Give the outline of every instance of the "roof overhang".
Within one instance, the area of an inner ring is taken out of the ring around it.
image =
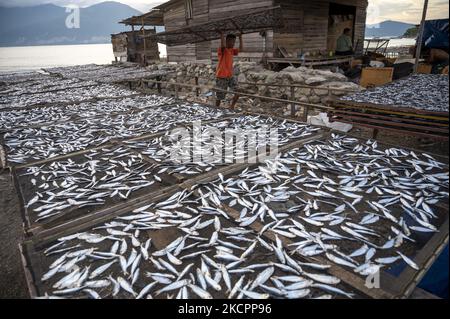
[[[136,26],[164,26],[164,22],[163,13],[161,10],[153,10],[149,12],[139,16],[134,16],[119,22],[122,24]]]
[[[159,33],[155,35],[150,35],[146,37],[155,38],[157,42],[171,46],[190,44],[220,39],[221,33],[238,33],[245,34],[269,30],[275,28],[282,28],[284,25],[282,17],[282,13],[280,7],[270,7],[268,8],[263,8],[244,14],[211,21],[205,23],[188,26],[178,29],[172,31]]]
[[[162,4],[155,7],[154,8],[154,9],[163,10],[164,10],[181,1],[183,0],[169,0],[171,1],[167,1],[163,3]]]

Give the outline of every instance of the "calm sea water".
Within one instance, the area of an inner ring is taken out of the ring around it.
[[[408,38],[393,38],[395,39],[390,39],[389,46],[390,47],[397,47],[410,46],[414,46],[416,43],[416,39]],[[375,45],[376,44],[372,44],[371,46]]]
[[[98,64],[110,64],[114,59],[114,57],[111,44],[89,44],[87,45],[66,45],[44,46],[12,47],[0,47],[0,72],[17,72],[35,70],[46,68],[68,66],[87,64],[93,63]],[[166,51],[164,46],[160,46],[161,55],[164,56]]]
[[[0,47],[0,72],[11,72],[37,70],[43,68],[79,65],[92,63],[99,64],[110,64],[114,59],[114,57],[111,44],[91,44],[87,45],[67,45],[45,46],[11,47]],[[392,39],[390,43],[390,47],[414,45],[416,39]],[[166,55],[166,47],[160,44],[160,51],[162,56]]]
[[[114,58],[111,44],[92,44],[88,45],[67,45],[45,46],[11,47],[0,47],[0,72],[6,72],[36,70],[42,68],[69,66],[92,63],[101,64],[107,64],[113,62]]]

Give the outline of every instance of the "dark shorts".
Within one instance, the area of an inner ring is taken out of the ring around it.
[[[234,91],[236,91],[238,86],[238,82],[236,77],[231,77],[233,78],[217,78],[216,81],[216,86],[217,88],[225,91],[229,90]],[[224,92],[216,92],[216,98],[219,100],[224,100],[226,97],[226,93]]]

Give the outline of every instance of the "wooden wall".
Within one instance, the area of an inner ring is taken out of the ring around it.
[[[267,51],[267,56],[272,58],[273,54],[273,31],[268,31],[266,37],[266,41],[264,44],[264,38],[258,33],[252,33],[243,35],[244,48],[244,52],[240,53],[237,58],[238,60],[259,61],[261,60],[263,56],[265,51]],[[217,60],[217,51],[220,46],[220,40],[211,41],[211,60]],[[238,40],[236,42],[236,47],[240,46]]]
[[[276,5],[281,5],[283,12],[283,16],[287,27],[267,32],[266,43],[267,56],[277,55],[277,46],[283,47],[294,56],[301,51],[308,52],[328,51],[329,46],[328,42],[329,2],[345,5],[355,6],[356,10],[354,40],[356,44],[360,38],[358,50],[362,52],[364,43],[366,12],[368,0],[267,0],[261,0],[257,2],[253,0],[193,0],[193,20],[186,21],[184,0],[180,0],[165,9],[164,20],[167,32],[191,24],[203,23],[209,21],[239,14],[263,7],[270,7]],[[169,62],[187,61],[208,59],[217,60],[217,49],[220,45],[220,40],[195,44],[171,47],[167,48]],[[245,51],[238,58],[258,61],[264,56],[264,40],[258,33],[244,35],[244,41]]]
[[[172,5],[167,8],[164,13],[164,23],[166,31],[170,31],[187,26],[184,1],[180,1]],[[167,47],[167,52],[168,62],[192,61],[196,60],[196,46],[191,44],[190,45],[176,46]]]
[[[366,10],[368,4],[367,0],[335,0],[331,1],[325,0],[276,0],[276,4],[281,6],[286,24],[285,28],[275,30],[274,39],[274,52],[276,52],[278,46],[283,47],[294,56],[301,52],[323,52],[329,50],[328,39],[329,5],[331,2],[356,7],[355,28],[354,37],[355,45],[360,38],[357,51],[362,52],[365,33]]]
[[[282,56],[278,52],[278,47],[282,47],[290,54],[296,56],[298,51],[303,47],[305,39],[304,29],[305,31],[305,21],[309,17],[305,17],[304,2],[291,0],[285,1],[278,0],[274,3],[281,6],[283,14],[283,18],[285,23],[285,28],[277,29],[274,30],[274,37],[273,41],[274,45],[274,55],[278,57]]]
[[[168,7],[164,13],[164,23],[167,31],[169,31],[190,25],[200,23],[208,22],[209,16],[209,0],[193,0],[193,19],[187,20],[186,19],[185,5],[184,0],[181,0]],[[167,54],[169,62],[191,61],[209,59],[211,58],[211,45],[208,41],[203,43],[193,44],[178,46],[167,47]]]
[[[209,21],[209,0],[193,0],[193,19],[192,23],[204,23]],[[196,43],[196,60],[207,60],[211,59],[211,43],[209,42]]]
[[[146,62],[159,60],[159,52],[158,45],[156,42],[149,39],[143,40],[137,36],[142,34],[142,31],[133,31],[131,32],[125,32],[118,34],[113,34],[112,37],[113,50],[115,57],[126,57],[126,60],[132,62],[139,62],[139,63],[144,61],[144,54]],[[145,30],[145,34],[154,34],[157,32],[153,29]],[[145,42],[145,48],[143,47]]]
[[[366,27],[367,9],[368,1],[366,0],[360,0],[362,1],[358,1],[357,8],[357,10],[355,22],[355,44],[358,39],[359,39],[358,46],[357,44],[356,52],[360,53],[362,54],[364,47],[365,31]]]
[[[262,0],[258,1],[252,0],[209,0],[209,20],[220,19],[229,16],[229,17],[249,12],[256,9],[264,7],[273,7],[273,0]],[[268,49],[268,55],[272,57],[273,51],[273,32],[271,31],[267,33],[265,44],[262,36],[258,33],[245,34],[243,37],[245,51],[239,55],[238,59],[242,59],[254,61],[260,61],[264,54],[265,48],[264,49],[264,43]],[[220,46],[220,40],[211,41],[211,58],[216,61],[217,58],[217,50]]]

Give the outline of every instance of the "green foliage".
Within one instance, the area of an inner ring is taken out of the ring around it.
[[[403,37],[408,38],[416,38],[418,34],[419,29],[416,25],[415,27],[409,28],[405,33]]]

